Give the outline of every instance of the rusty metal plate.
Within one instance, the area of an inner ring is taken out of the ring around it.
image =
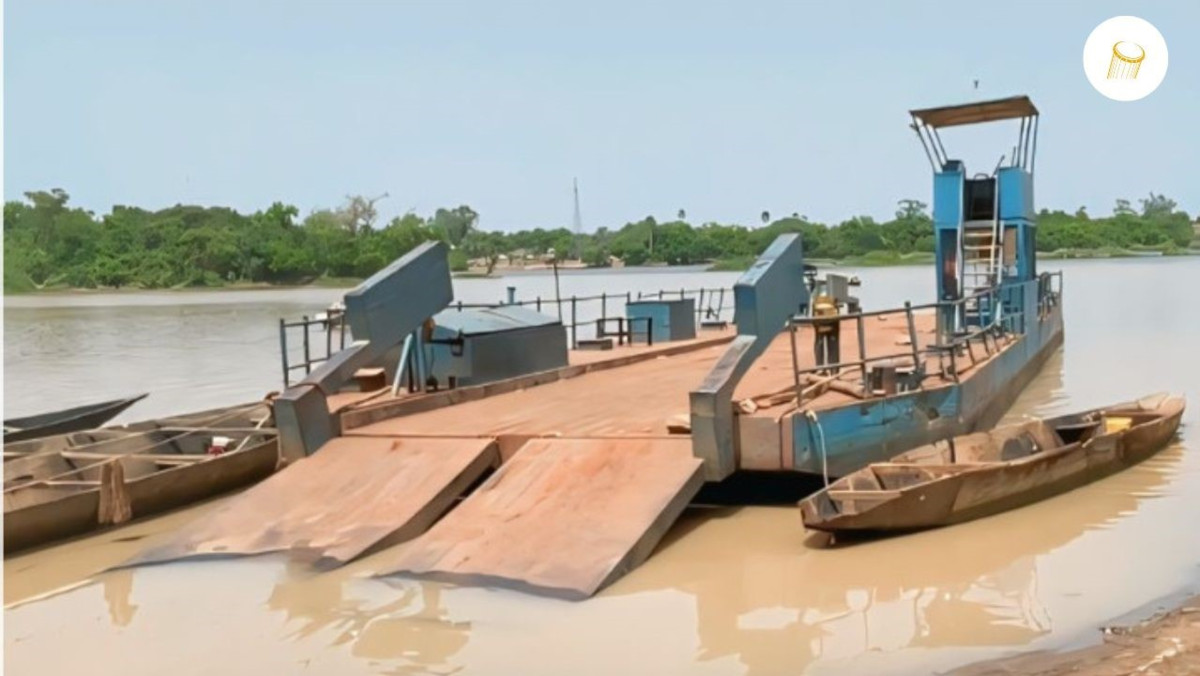
[[[412,538],[422,532],[452,505],[453,501],[499,459],[492,439],[464,438],[424,438],[348,437],[331,440],[317,453],[298,462],[229,501],[218,510],[184,528],[166,543],[142,552],[124,565],[136,565],[203,556],[251,555],[285,550],[327,564],[340,564],[372,550]]]
[[[644,561],[702,484],[701,461],[692,454],[690,439],[660,438],[552,439],[532,439],[489,479],[428,532],[406,544],[379,555],[378,575],[408,573],[470,584],[496,584],[572,598],[586,598]]]

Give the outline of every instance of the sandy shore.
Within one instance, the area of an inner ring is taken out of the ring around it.
[[[1100,676],[1133,674],[1166,675],[1200,674],[1200,595],[1189,599],[1178,607],[1135,624],[1103,627],[1103,643],[1089,647],[1062,653],[1040,652],[978,663],[953,672],[959,676],[1005,676],[1016,675],[1057,676],[1067,674],[1092,674]]]

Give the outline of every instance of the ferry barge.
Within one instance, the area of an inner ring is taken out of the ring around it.
[[[482,308],[455,304],[444,244],[421,245],[344,296],[344,321],[352,340],[318,361],[310,355],[309,321],[280,324],[285,377],[298,367],[306,372],[273,402],[281,452],[292,465],[130,563],[286,551],[334,564],[375,553],[376,573],[427,576],[459,582],[502,585],[577,598],[590,596],[643,561],[703,485],[720,485],[748,472],[818,476],[827,481],[917,446],[993,425],[1063,339],[1061,276],[1037,271],[1033,181],[1038,112],[1026,96],[910,112],[933,169],[936,301],[884,310],[860,309],[847,279],[834,274],[815,280],[798,234],[780,236],[727,293],[599,297],[600,312],[580,317],[577,300],[506,301]],[[990,174],[972,174],[944,151],[939,129],[1002,120],[1019,120],[1018,143]],[[305,356],[299,365],[289,362],[288,330],[303,328]],[[587,340],[577,335],[584,324],[595,327]],[[720,316],[732,305],[732,326]]]

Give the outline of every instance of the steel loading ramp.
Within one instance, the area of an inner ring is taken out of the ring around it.
[[[461,583],[503,586],[570,598],[587,598],[643,562],[703,484],[701,460],[692,455],[690,438],[542,438],[530,440],[492,476],[425,534],[377,556],[376,575],[409,574]]]
[[[185,526],[169,540],[141,553],[121,566],[132,566],[201,557],[212,558],[284,552],[325,565],[338,565],[376,551],[374,570],[380,575],[407,573],[459,582],[510,587],[570,598],[586,598],[631,570],[646,559],[703,484],[701,461],[692,455],[689,438],[537,438],[529,440],[489,478],[455,508],[454,503],[500,458],[497,443],[491,438],[380,437],[355,436],[331,440],[318,453],[296,463],[222,505],[217,511]]]
[[[284,551],[328,564],[342,564],[372,550],[407,540],[423,532],[488,470],[500,462],[496,444],[491,438],[440,438],[342,437],[327,442],[318,453],[301,460],[228,501],[215,512],[184,527],[167,542],[140,553],[124,566],[163,562],[187,558],[250,555]]]

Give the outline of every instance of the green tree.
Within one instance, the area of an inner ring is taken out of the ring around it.
[[[435,233],[449,244],[455,247],[459,246],[473,230],[477,227],[479,216],[470,206],[462,205],[451,210],[440,208],[435,212],[431,225]]]

